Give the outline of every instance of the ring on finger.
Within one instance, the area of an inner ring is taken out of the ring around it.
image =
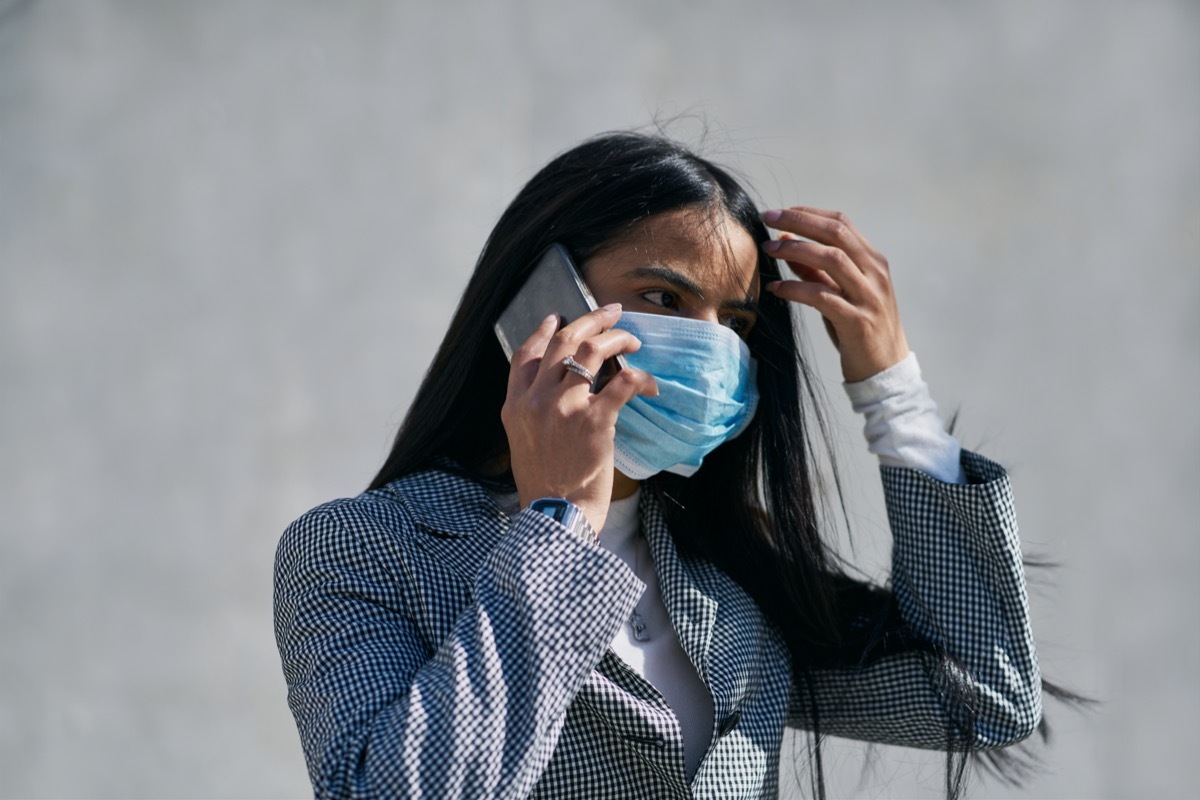
[[[568,355],[561,363],[567,370],[585,378],[589,384],[594,383],[595,379],[595,374],[586,367],[575,360],[573,356]]]

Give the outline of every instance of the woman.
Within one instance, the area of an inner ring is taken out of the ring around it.
[[[965,753],[1016,743],[1037,728],[1041,715],[1041,683],[1028,622],[1023,575],[1007,477],[1001,467],[961,448],[943,431],[901,327],[885,260],[842,215],[805,207],[758,212],[743,188],[724,171],[669,140],[624,132],[592,139],[556,158],[525,186],[497,223],[446,335],[382,469],[365,494],[315,508],[284,532],[276,563],[276,632],[293,710],[317,795],[336,797],[759,797],[775,795],[784,726],[811,730],[814,793],[822,795],[821,736],[834,735],[948,751],[947,792],[960,792]],[[818,309],[840,354],[847,392],[867,420],[868,445],[879,457],[895,544],[892,583],[886,590],[852,579],[821,538],[812,432],[824,430],[792,320],[794,303]],[[552,316],[507,360],[491,329],[546,247],[564,244],[602,308],[559,329]],[[594,394],[591,377],[617,353],[631,364]],[[783,280],[777,259],[785,260],[799,280]]]

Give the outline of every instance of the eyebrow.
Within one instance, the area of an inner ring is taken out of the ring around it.
[[[701,287],[681,272],[661,265],[651,265],[634,268],[626,275],[638,278],[658,278],[702,300],[706,299]],[[728,301],[722,304],[732,309],[758,314],[759,306],[757,302],[748,297],[741,300]]]
[[[643,266],[632,270],[626,275],[639,278],[657,278],[667,282],[703,300],[705,295],[699,285],[679,271],[663,266]]]

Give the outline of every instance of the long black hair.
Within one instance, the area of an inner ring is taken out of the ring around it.
[[[758,363],[759,408],[748,430],[712,453],[690,479],[662,473],[644,484],[658,497],[671,529],[689,532],[675,541],[680,550],[706,557],[738,582],[780,630],[790,650],[794,675],[800,687],[808,686],[812,669],[860,666],[897,649],[924,649],[946,660],[933,645],[907,634],[891,593],[853,578],[823,540],[819,512],[822,499],[813,457],[818,443],[831,453],[822,407],[789,304],[764,291],[748,344]],[[621,132],[597,136],[555,158],[525,185],[494,226],[442,343],[397,434],[394,446],[369,488],[379,488],[400,477],[450,461],[473,479],[503,487],[512,479],[503,472],[508,443],[499,417],[506,390],[508,363],[491,329],[495,320],[527,278],[538,254],[554,241],[565,246],[579,265],[628,233],[635,224],[664,212],[692,207],[737,222],[759,245],[770,238],[753,200],[733,175],[678,143],[660,136]],[[960,794],[973,730],[969,691],[957,682],[948,690],[947,795]],[[813,793],[824,797],[820,752],[820,708],[809,690]],[[759,249],[758,266],[762,283],[781,277],[778,262]]]

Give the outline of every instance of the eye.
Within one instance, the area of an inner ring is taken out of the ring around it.
[[[663,290],[653,290],[641,294],[642,298],[653,304],[669,310],[678,310],[680,307],[678,297],[671,292]]]
[[[754,325],[755,321],[744,316],[732,315],[720,318],[720,324],[728,327],[740,337],[745,339]]]

